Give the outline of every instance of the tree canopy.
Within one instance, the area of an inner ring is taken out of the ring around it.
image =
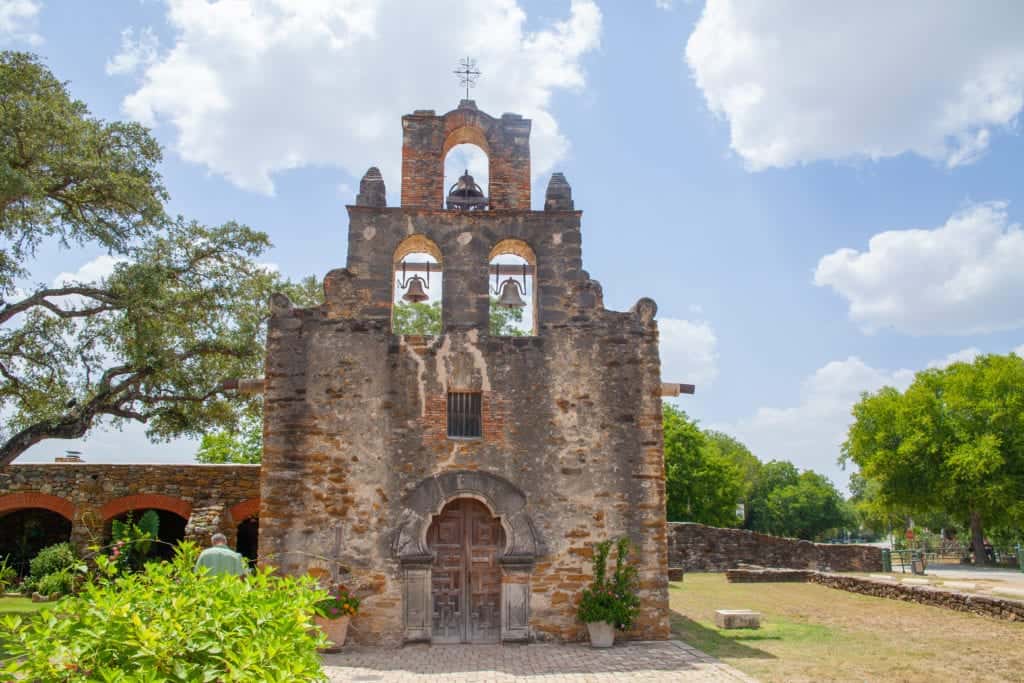
[[[971,363],[955,363],[943,369],[931,369],[919,372],[905,393],[890,387],[865,395],[852,411],[855,418],[843,447],[841,461],[858,465],[864,478],[872,486],[876,507],[950,513],[969,524],[976,558],[984,558],[985,525],[1019,525],[1024,518],[1024,360],[1015,355],[981,355]]]
[[[223,380],[261,373],[269,294],[282,287],[281,279],[256,262],[269,245],[266,235],[234,222],[212,227],[164,214],[165,191],[157,171],[161,148],[143,126],[96,120],[33,55],[2,51],[0,65],[0,349],[0,464],[6,464],[44,438],[79,438],[99,423],[144,422],[151,439],[204,434],[208,429],[233,425],[238,417],[237,401],[224,392]],[[38,248],[46,242],[103,249],[115,258],[112,273],[96,282],[65,281],[46,285],[31,285]]]

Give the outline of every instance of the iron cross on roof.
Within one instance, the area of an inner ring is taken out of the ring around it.
[[[477,67],[476,61],[468,57],[459,62],[459,69],[452,71],[455,75],[459,76],[461,86],[465,86],[466,90],[466,100],[469,100],[469,92],[470,88],[475,87],[476,81],[481,74]]]

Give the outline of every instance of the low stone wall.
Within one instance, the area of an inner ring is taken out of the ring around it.
[[[878,597],[895,599],[929,605],[1012,621],[1024,621],[1024,601],[988,596],[975,595],[928,586],[908,585],[864,578],[829,574],[814,571],[807,581],[838,589]]]
[[[811,576],[815,574],[815,570],[789,569],[743,568],[725,570],[727,580],[732,583],[792,582],[808,582]]]
[[[686,571],[725,571],[744,563],[766,567],[844,571],[882,571],[882,554],[879,548],[861,545],[820,544],[802,540],[767,535],[745,530],[720,528],[685,522],[668,523],[669,567],[682,567]]]
[[[1012,621],[1024,621],[1024,601],[996,597],[969,594],[933,586],[909,585],[890,581],[836,574],[811,570],[793,570],[750,567],[726,570],[727,581],[735,583],[801,582],[815,583],[828,587],[876,597],[901,600]]]

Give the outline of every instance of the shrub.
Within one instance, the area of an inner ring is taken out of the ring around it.
[[[73,569],[63,569],[43,576],[33,582],[33,589],[46,597],[54,594],[65,595],[74,592],[75,588],[76,582],[80,575]]]
[[[122,570],[138,570],[142,568],[146,557],[152,549],[154,541],[158,539],[159,525],[159,516],[155,510],[147,510],[136,523],[133,518],[133,513],[129,512],[126,521],[114,520],[111,527],[113,542],[110,555]]]
[[[612,541],[603,541],[594,546],[593,563],[594,577],[590,587],[584,589],[577,610],[578,617],[583,623],[608,622],[620,630],[627,630],[632,626],[639,608],[639,598],[636,593],[637,575],[636,567],[628,562],[629,542],[624,536],[616,542],[617,557],[614,572],[611,578],[607,577],[607,561],[612,545]]]
[[[76,596],[64,598],[55,608],[30,618],[8,615],[0,623],[5,650],[10,658],[7,671],[16,680],[107,681],[247,681],[292,682],[324,680],[316,648],[326,643],[323,633],[313,627],[314,604],[326,597],[309,578],[276,577],[271,569],[262,569],[248,577],[198,575],[192,569],[198,552],[194,544],[182,543],[170,563],[148,563],[140,573],[119,573],[116,563],[104,556],[97,556],[97,573]]]
[[[34,582],[43,577],[67,569],[73,569],[78,563],[77,555],[72,545],[66,541],[43,548],[30,562],[29,576]]]

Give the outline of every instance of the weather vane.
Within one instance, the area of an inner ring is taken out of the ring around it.
[[[470,88],[475,87],[476,81],[481,74],[477,67],[475,60],[466,57],[459,62],[459,69],[452,71],[459,77],[461,86],[465,86],[466,90],[466,99],[469,100],[469,92]]]

